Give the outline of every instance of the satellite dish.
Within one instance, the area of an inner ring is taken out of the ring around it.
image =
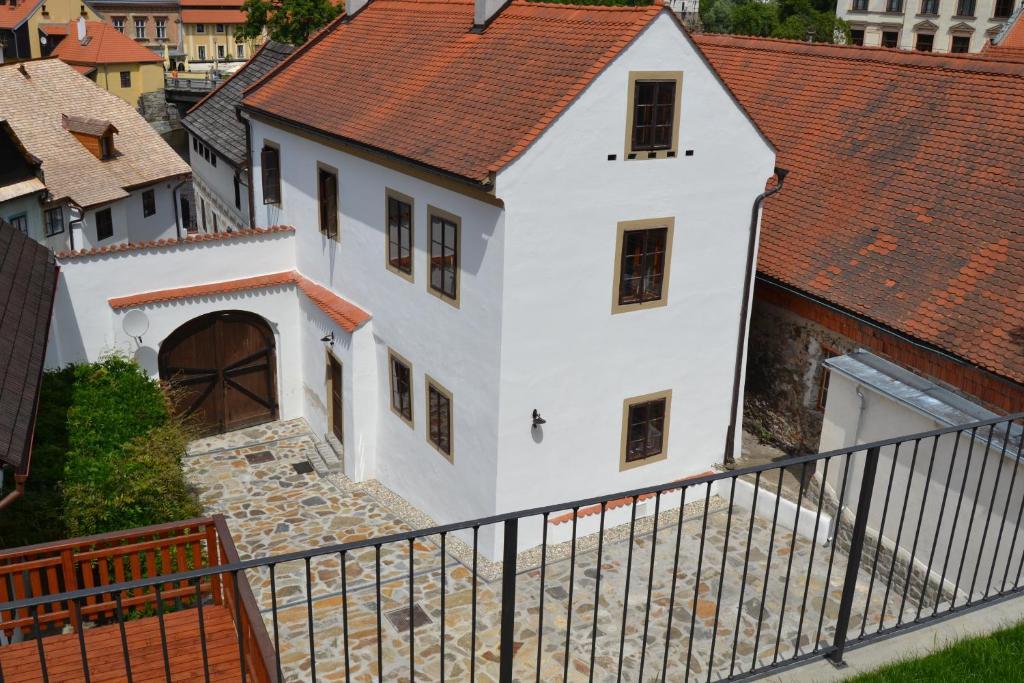
[[[44,45],[48,44],[48,40],[46,36],[40,36],[40,42],[43,46]]]
[[[141,337],[149,330],[149,322],[148,317],[142,310],[134,309],[127,312],[123,318],[122,325],[124,332],[129,336],[135,339],[141,344]]]

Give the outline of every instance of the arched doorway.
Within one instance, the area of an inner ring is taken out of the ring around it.
[[[180,414],[193,420],[204,434],[220,433],[277,419],[278,411],[276,388],[276,352],[273,332],[262,318],[254,314],[241,311],[223,311],[209,314],[193,319],[175,330],[162,344],[159,353],[160,378],[170,383],[176,407]]]

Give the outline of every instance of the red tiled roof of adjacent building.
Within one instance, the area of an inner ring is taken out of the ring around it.
[[[55,35],[66,36],[69,32],[69,24],[59,23],[61,24],[43,24],[39,25],[39,30],[47,36],[57,36]]]
[[[8,3],[0,6],[0,29],[7,29],[12,30],[17,28],[32,15],[36,8],[41,4],[43,0],[22,0],[14,4]]]
[[[57,258],[63,261],[71,259],[141,250],[166,248],[212,241],[219,241],[279,234],[284,233],[294,233],[295,229],[291,226],[283,225],[277,225],[264,228],[247,229],[238,231],[214,233],[204,233],[188,235],[181,239],[173,238],[167,238],[137,243],[127,242],[104,246],[72,251],[61,251],[56,254]]]
[[[124,309],[136,306],[200,297],[216,296],[251,290],[294,285],[329,317],[343,329],[351,333],[371,317],[368,313],[324,287],[313,282],[296,271],[286,271],[277,273],[225,281],[153,291],[109,299],[108,304],[115,309]]]
[[[1024,140],[1024,65],[965,57],[727,36],[697,35],[699,46],[744,106],[778,146],[777,164],[791,171],[783,190],[765,203],[758,269],[763,275],[952,354],[1016,382],[1024,382]]]
[[[86,41],[77,40],[77,28],[72,24],[67,35],[53,50],[52,55],[68,63],[92,65],[99,64],[156,63],[162,62],[162,58],[152,51],[141,45],[105,22],[90,21],[86,22]]]
[[[185,9],[183,8],[181,12],[181,19],[183,23],[190,24],[211,23],[234,24],[240,24],[245,22],[245,13],[240,10],[234,9]]]
[[[472,33],[474,6],[470,0],[374,0],[348,22],[339,18],[277,69],[247,91],[243,106],[375,149],[382,150],[480,183],[524,151],[603,68],[664,10],[660,5],[633,7],[578,6],[513,0],[482,33]],[[324,97],[325,92],[344,93],[343,97]]]
[[[1008,24],[1005,30],[999,34],[996,47],[1000,49],[1024,49],[1024,13],[1024,6],[1018,8],[1016,12]]]
[[[181,0],[181,8],[241,8],[244,0]]]

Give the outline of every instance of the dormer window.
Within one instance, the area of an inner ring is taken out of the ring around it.
[[[106,160],[114,157],[116,153],[112,136],[119,132],[114,125],[109,121],[62,114],[62,126],[67,130],[91,153],[99,159]]]
[[[682,72],[631,72],[629,79],[629,100],[627,114],[626,159],[640,159],[674,157],[677,151],[679,131],[679,113],[681,97]]]

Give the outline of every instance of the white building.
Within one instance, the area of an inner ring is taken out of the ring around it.
[[[151,370],[171,379],[179,371],[216,364],[221,372],[193,382],[194,409],[218,429],[298,415],[343,444],[345,472],[356,479],[376,478],[442,523],[689,477],[722,460],[729,427],[748,248],[762,194],[773,171],[774,151],[665,7],[573,8],[515,0],[499,12],[484,2],[417,3],[406,0],[375,0],[329,27],[246,94],[242,108],[249,127],[256,229],[117,253],[89,251],[64,259],[53,352],[65,360],[133,344],[123,330],[127,312],[139,309],[149,322],[137,355]],[[400,50],[385,35],[404,35]]]
[[[860,45],[889,47],[910,50],[959,53],[980,52],[991,39],[999,33],[1019,4],[1016,0],[837,0],[837,16],[850,24],[853,42]]]
[[[20,150],[22,161],[34,167],[35,184],[45,184],[44,190],[34,186],[30,192],[0,186],[0,216],[55,251],[106,246],[175,237],[178,231],[176,192],[191,170],[128,103],[102,89],[68,65],[54,58],[0,66],[0,116],[12,148]]]

